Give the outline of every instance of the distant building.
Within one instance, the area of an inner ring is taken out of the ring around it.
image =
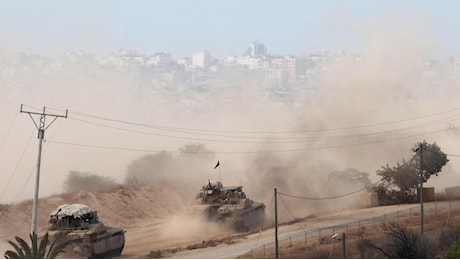
[[[269,67],[269,63],[268,60],[263,57],[257,56],[238,56],[240,57],[236,57],[236,63],[242,65],[242,66],[246,66],[251,70],[255,70],[266,69]]]
[[[450,59],[452,70],[455,75],[460,75],[460,57],[451,57]]]
[[[192,56],[192,67],[195,68],[207,68],[210,66],[211,62],[211,57],[208,51],[204,51],[202,52],[194,53]]]
[[[267,52],[267,50],[264,44],[260,43],[256,42],[258,41],[253,41],[255,42],[250,43],[247,50],[244,54],[244,55],[249,56],[266,56]]]
[[[179,67],[185,70],[191,70],[192,68],[192,63],[190,59],[188,58],[184,58],[182,59],[178,59],[176,62]]]
[[[163,52],[159,52],[161,53],[157,53],[150,57],[146,62],[146,64],[150,65],[159,66],[166,66],[170,64],[171,62],[171,54],[169,53]]]
[[[273,58],[271,61],[271,67],[275,69],[279,69],[286,72],[291,76],[295,76],[296,72],[296,60],[294,57],[288,56],[283,56],[285,57],[281,57]]]
[[[454,186],[456,187],[451,187],[445,188],[445,192],[446,198],[447,200],[451,200],[460,199],[460,186]]]

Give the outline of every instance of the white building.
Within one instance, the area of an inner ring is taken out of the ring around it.
[[[161,52],[155,54],[148,59],[146,63],[149,65],[160,66],[165,66],[170,64],[171,62],[171,53]]]
[[[241,65],[243,66],[247,66],[249,69],[254,70],[266,69],[269,67],[269,63],[265,58],[257,56],[238,56],[240,57],[236,57],[236,63]]]
[[[208,68],[211,63],[211,57],[208,51],[204,51],[202,52],[194,53],[192,56],[192,67],[195,68]]]

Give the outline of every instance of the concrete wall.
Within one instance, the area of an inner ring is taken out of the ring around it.
[[[424,187],[423,190],[423,201],[426,202],[430,202],[435,200],[435,192],[434,187]]]
[[[366,193],[360,196],[359,201],[361,209],[362,208],[374,207],[379,206],[377,193],[373,192],[369,193]]]
[[[445,189],[446,199],[449,200],[456,199],[460,199],[460,186],[455,186],[457,187],[450,187]]]

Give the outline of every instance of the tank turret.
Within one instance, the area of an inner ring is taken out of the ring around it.
[[[76,254],[77,258],[103,258],[117,256],[121,255],[125,242],[125,232],[123,229],[106,226],[98,220],[97,211],[92,210],[88,206],[81,204],[65,204],[60,206],[55,210],[51,212],[48,227],[48,232],[51,238],[57,240],[57,243],[65,242],[69,242],[69,246],[66,249],[66,255]]]

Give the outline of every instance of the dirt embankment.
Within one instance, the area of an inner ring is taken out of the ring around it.
[[[71,194],[62,194],[40,199],[38,209],[38,220],[37,229],[38,233],[45,233],[50,212],[62,204],[75,203],[86,204],[98,212],[99,219],[107,226],[122,227],[126,232],[126,244],[122,256],[129,257],[136,257],[143,256],[153,250],[164,247],[168,247],[203,240],[224,233],[218,227],[206,225],[199,219],[194,217],[188,210],[195,195],[194,190],[168,184],[133,186],[124,186],[120,185],[112,189],[93,191],[83,191]],[[10,247],[6,241],[11,240],[16,236],[27,238],[31,227],[32,200],[15,205],[5,205],[0,212],[0,248],[2,253]]]

